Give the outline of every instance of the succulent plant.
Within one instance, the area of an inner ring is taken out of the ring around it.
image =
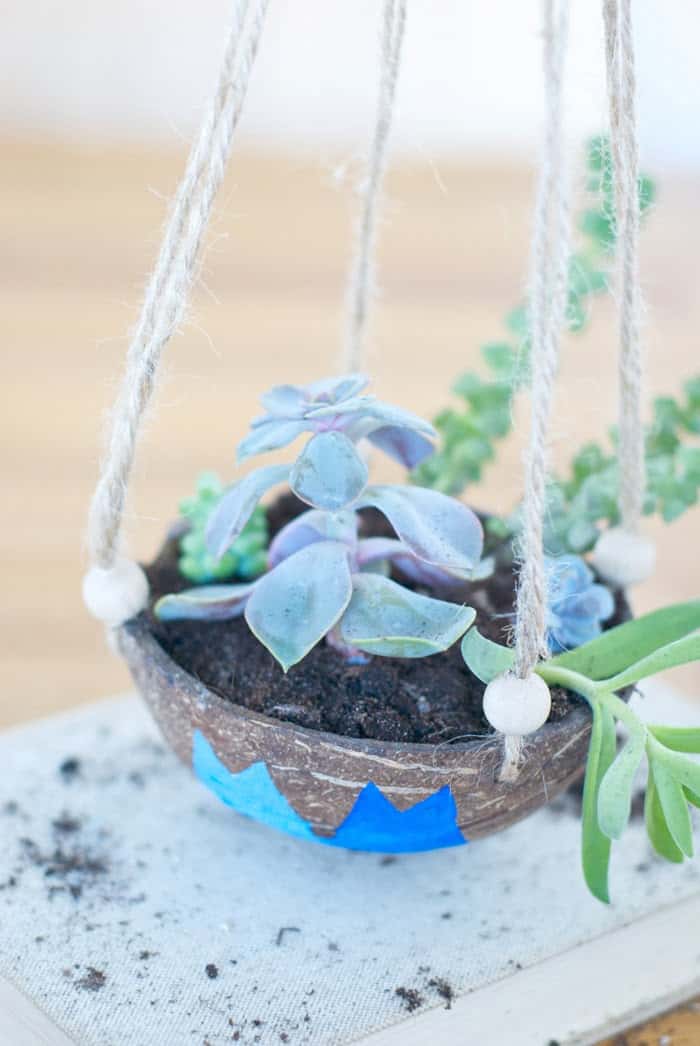
[[[547,630],[550,649],[557,653],[576,648],[593,639],[601,633],[603,623],[611,617],[615,608],[613,596],[606,586],[596,582],[593,572],[580,557],[573,555],[565,555],[557,557],[546,557],[545,564],[548,590],[547,609]]]
[[[700,807],[700,763],[691,757],[700,754],[700,729],[646,724],[617,693],[674,666],[700,661],[700,599],[654,611],[609,630],[573,650],[561,653],[537,665],[535,672],[550,686],[561,686],[585,699],[592,712],[592,732],[587,761],[582,810],[582,864],[585,881],[592,894],[601,901],[609,902],[608,874],[612,843],[621,837],[630,817],[633,792],[641,762],[646,755],[648,770],[644,807],[647,835],[657,854],[677,864],[694,853],[689,806]],[[514,650],[489,641],[472,627],[462,642],[462,652],[469,669],[486,684],[513,668]],[[625,727],[625,738],[618,752],[617,721]]]
[[[436,589],[452,579],[483,575],[483,531],[477,516],[461,502],[438,492],[409,485],[367,485],[368,469],[355,444],[363,437],[401,461],[410,463],[431,450],[432,427],[416,416],[360,393],[368,382],[358,374],[302,386],[277,386],[262,398],[269,413],[253,422],[251,433],[238,448],[239,459],[286,445],[303,432],[311,432],[311,437],[293,464],[259,467],[225,491],[207,520],[205,546],[215,560],[226,554],[242,533],[262,496],[273,487],[286,482],[300,499],[312,506],[277,533],[269,548],[268,572],[251,583],[205,586],[161,598],[154,609],[161,619],[191,618],[216,621],[244,614],[250,629],[286,670],[304,657],[323,637],[350,659],[369,654],[398,657],[421,657],[447,649],[470,627],[476,614],[471,608],[423,595],[388,578],[392,562],[417,584]],[[358,510],[372,507],[384,514],[397,537],[360,539]]]
[[[266,513],[262,508],[256,508],[241,533],[232,545],[217,559],[208,551],[205,541],[205,533],[207,522],[223,493],[223,484],[214,472],[204,472],[199,477],[195,494],[180,501],[180,514],[190,525],[179,541],[180,554],[178,564],[180,572],[189,580],[198,583],[203,583],[235,577],[248,580],[260,575],[267,567],[268,531]]]

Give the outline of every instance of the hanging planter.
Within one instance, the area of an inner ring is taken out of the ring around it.
[[[139,427],[153,387],[160,354],[183,314],[202,235],[221,179],[261,34],[267,0],[255,0],[230,35],[216,97],[189,160],[133,341],[106,459],[91,509],[89,539],[92,566],[84,582],[85,603],[111,630],[167,742],[208,788],[230,807],[279,830],[327,845],[384,852],[417,851],[458,845],[508,826],[550,800],[585,773],[582,812],[583,872],[594,896],[607,901],[610,848],[626,827],[637,768],[646,756],[645,818],[651,844],[667,860],[681,861],[693,852],[689,806],[700,806],[700,730],[645,725],[625,701],[633,685],[657,672],[700,658],[700,601],[673,606],[631,621],[624,589],[650,575],[654,546],[639,532],[642,513],[659,509],[669,519],[696,501],[700,473],[699,448],[684,446],[685,435],[700,432],[700,385],[689,382],[684,404],[661,400],[650,432],[641,426],[637,244],[639,215],[652,196],[637,174],[629,2],[605,4],[612,147],[599,139],[589,153],[589,186],[604,202],[583,216],[588,249],[571,256],[562,154],[561,93],[567,8],[545,3],[544,60],[546,95],[545,158],[537,195],[530,300],[508,318],[513,341],[489,344],[483,352],[495,380],[465,374],[456,387],[467,409],[443,411],[435,425],[367,394],[361,370],[379,197],[403,35],[406,0],[385,0],[379,104],[363,188],[357,247],[351,272],[344,375],[304,386],[277,385],[261,399],[265,409],[238,448],[239,462],[305,441],[295,460],[260,466],[226,488],[206,476],[155,561],[146,571],[118,553],[124,505]],[[586,296],[607,287],[606,264],[617,239],[620,243],[620,438],[610,455],[589,446],[576,457],[568,480],[549,476],[546,467],[546,443],[561,332],[584,326]],[[478,479],[497,439],[509,432],[512,391],[529,383],[533,417],[526,461],[523,503],[511,518],[479,517],[458,497],[466,483]],[[365,450],[368,443],[408,468],[407,482],[392,486],[371,483]],[[281,485],[292,491],[262,504]],[[618,753],[617,724],[627,737]]]
[[[188,538],[175,532],[148,571],[152,596],[161,618],[146,612],[120,628],[119,646],[167,742],[214,794],[240,813],[303,838],[352,849],[401,852],[457,845],[501,829],[532,812],[581,777],[590,738],[590,716],[585,705],[558,688],[553,691],[554,710],[549,721],[529,739],[527,759],[514,784],[501,781],[502,743],[481,712],[484,685],[465,665],[458,646],[426,658],[404,658],[345,652],[323,640],[286,674],[251,632],[243,616],[222,620],[231,587],[223,582],[172,594],[187,585],[179,564],[192,558],[181,546]],[[470,602],[501,609],[506,616],[492,618],[491,634],[499,637],[513,613],[513,570],[507,544],[494,547],[497,562],[490,576],[469,582],[454,580],[439,593],[457,612]],[[601,601],[602,587],[583,580],[582,599],[595,597],[611,623],[627,619],[629,611],[623,595]],[[269,516],[274,528],[285,518],[301,527],[306,506],[287,495],[271,505]],[[362,510],[363,541],[400,544],[375,512]],[[410,593],[418,586],[397,566],[394,575]],[[597,630],[600,619],[590,617],[588,625]],[[276,534],[270,534],[274,556]]]

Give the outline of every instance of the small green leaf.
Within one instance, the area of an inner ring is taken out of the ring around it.
[[[611,766],[605,774],[601,782],[598,797],[598,822],[603,833],[611,839],[619,839],[623,833],[630,817],[632,792],[634,781],[645,747],[645,731],[641,729],[630,737]]]
[[[683,853],[676,844],[666,822],[655,785],[652,767],[650,766],[645,798],[645,821],[648,837],[654,849],[660,856],[673,863],[682,863],[684,858]]]
[[[613,717],[606,707],[596,703],[592,705],[593,723],[585,776],[582,815],[582,864],[584,877],[590,891],[599,900],[609,904],[608,874],[611,844],[610,838],[601,831],[598,820],[598,797],[601,781],[613,762],[616,750],[616,735]]]
[[[686,755],[659,747],[656,758],[662,760],[672,773],[676,780],[685,788],[700,796],[700,763],[694,761]]]
[[[648,729],[660,743],[666,747],[678,752],[700,754],[700,728],[673,727],[662,725],[649,725]]]
[[[498,644],[484,637],[476,628],[472,627],[463,638],[461,648],[462,655],[468,667],[481,682],[487,684],[493,679],[509,670],[514,662],[514,651],[510,648]]]
[[[643,214],[651,205],[654,201],[656,193],[656,189],[655,184],[652,179],[647,176],[640,176],[638,184],[638,192],[640,213]]]
[[[676,845],[685,856],[692,857],[693,851],[692,828],[687,803],[683,789],[667,764],[656,758],[653,762],[653,777],[661,809],[669,832]]]
[[[524,303],[512,310],[506,317],[506,326],[515,334],[525,340],[529,335],[529,318],[528,305]]]
[[[505,377],[510,377],[515,366],[517,355],[514,349],[510,344],[502,342],[492,342],[484,345],[481,350],[483,356],[485,360],[491,368],[501,379]]]
[[[683,789],[687,802],[696,807],[700,809],[700,794],[697,793],[688,788]]]
[[[590,642],[551,659],[551,664],[573,670],[593,680],[609,679],[662,647],[686,636],[700,628],[700,598],[684,603],[676,604],[647,614],[609,630]]]
[[[611,690],[617,690],[664,671],[691,662],[700,660],[700,632],[696,632],[656,650],[646,657],[634,663],[618,674],[606,681]]]
[[[615,245],[615,234],[613,221],[599,210],[586,210],[581,217],[580,224],[581,230],[593,239],[602,249],[609,250]]]

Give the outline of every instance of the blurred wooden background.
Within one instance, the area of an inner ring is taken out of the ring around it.
[[[2,532],[4,586],[1,727],[129,687],[126,670],[108,651],[99,626],[87,616],[80,599],[85,512],[96,473],[102,420],[121,372],[127,332],[135,320],[141,289],[157,248],[166,203],[184,162],[181,152],[5,143],[0,146],[0,326],[3,361],[2,449],[5,491]],[[353,173],[327,162],[247,154],[237,156],[216,210],[198,290],[186,326],[168,348],[156,406],[140,448],[128,522],[131,550],[150,558],[181,497],[191,490],[199,470],[213,467],[228,479],[234,474],[234,448],[256,407],[257,395],[274,381],[310,379],[335,369],[340,339],[343,287],[354,212]],[[381,249],[381,293],[373,329],[372,369],[378,394],[429,417],[447,401],[449,384],[460,371],[479,363],[479,345],[502,335],[502,317],[521,296],[526,261],[531,184],[526,170],[419,163],[390,172]],[[679,180],[661,184],[658,203],[643,235],[650,392],[673,392],[699,364],[695,332],[700,328],[696,247],[700,234],[699,184]],[[588,437],[601,436],[614,417],[614,314],[609,300],[596,302],[590,330],[566,346],[552,444],[559,460]],[[634,597],[638,610],[699,593],[698,511],[659,533],[659,571]],[[508,508],[519,495],[522,429],[472,498],[475,505]],[[673,1046],[700,1042],[697,1013],[675,1017]],[[675,681],[700,691],[699,672],[678,672]],[[624,1040],[631,1045],[664,1033],[669,1023]]]

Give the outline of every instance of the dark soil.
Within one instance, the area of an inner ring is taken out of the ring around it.
[[[483,684],[465,667],[458,643],[448,652],[421,659],[374,658],[365,666],[350,665],[323,641],[285,675],[275,660],[250,632],[243,618],[211,623],[188,621],[160,622],[151,616],[151,627],[159,643],[176,662],[221,697],[277,719],[354,738],[368,738],[396,742],[446,743],[492,732],[482,713]],[[513,621],[514,579],[510,557],[496,550],[497,569],[488,580],[470,583],[458,582],[440,597],[475,607],[480,632],[497,642],[506,642]],[[162,595],[189,587],[177,568],[177,539],[170,537],[156,561],[147,569],[154,601]],[[271,535],[305,508],[293,495],[284,495],[267,509]],[[384,517],[372,509],[362,511],[364,535],[394,536]],[[565,716],[577,698],[555,688],[550,719],[555,721]],[[613,624],[624,619],[626,607],[620,597]],[[397,571],[395,579],[406,582]]]

